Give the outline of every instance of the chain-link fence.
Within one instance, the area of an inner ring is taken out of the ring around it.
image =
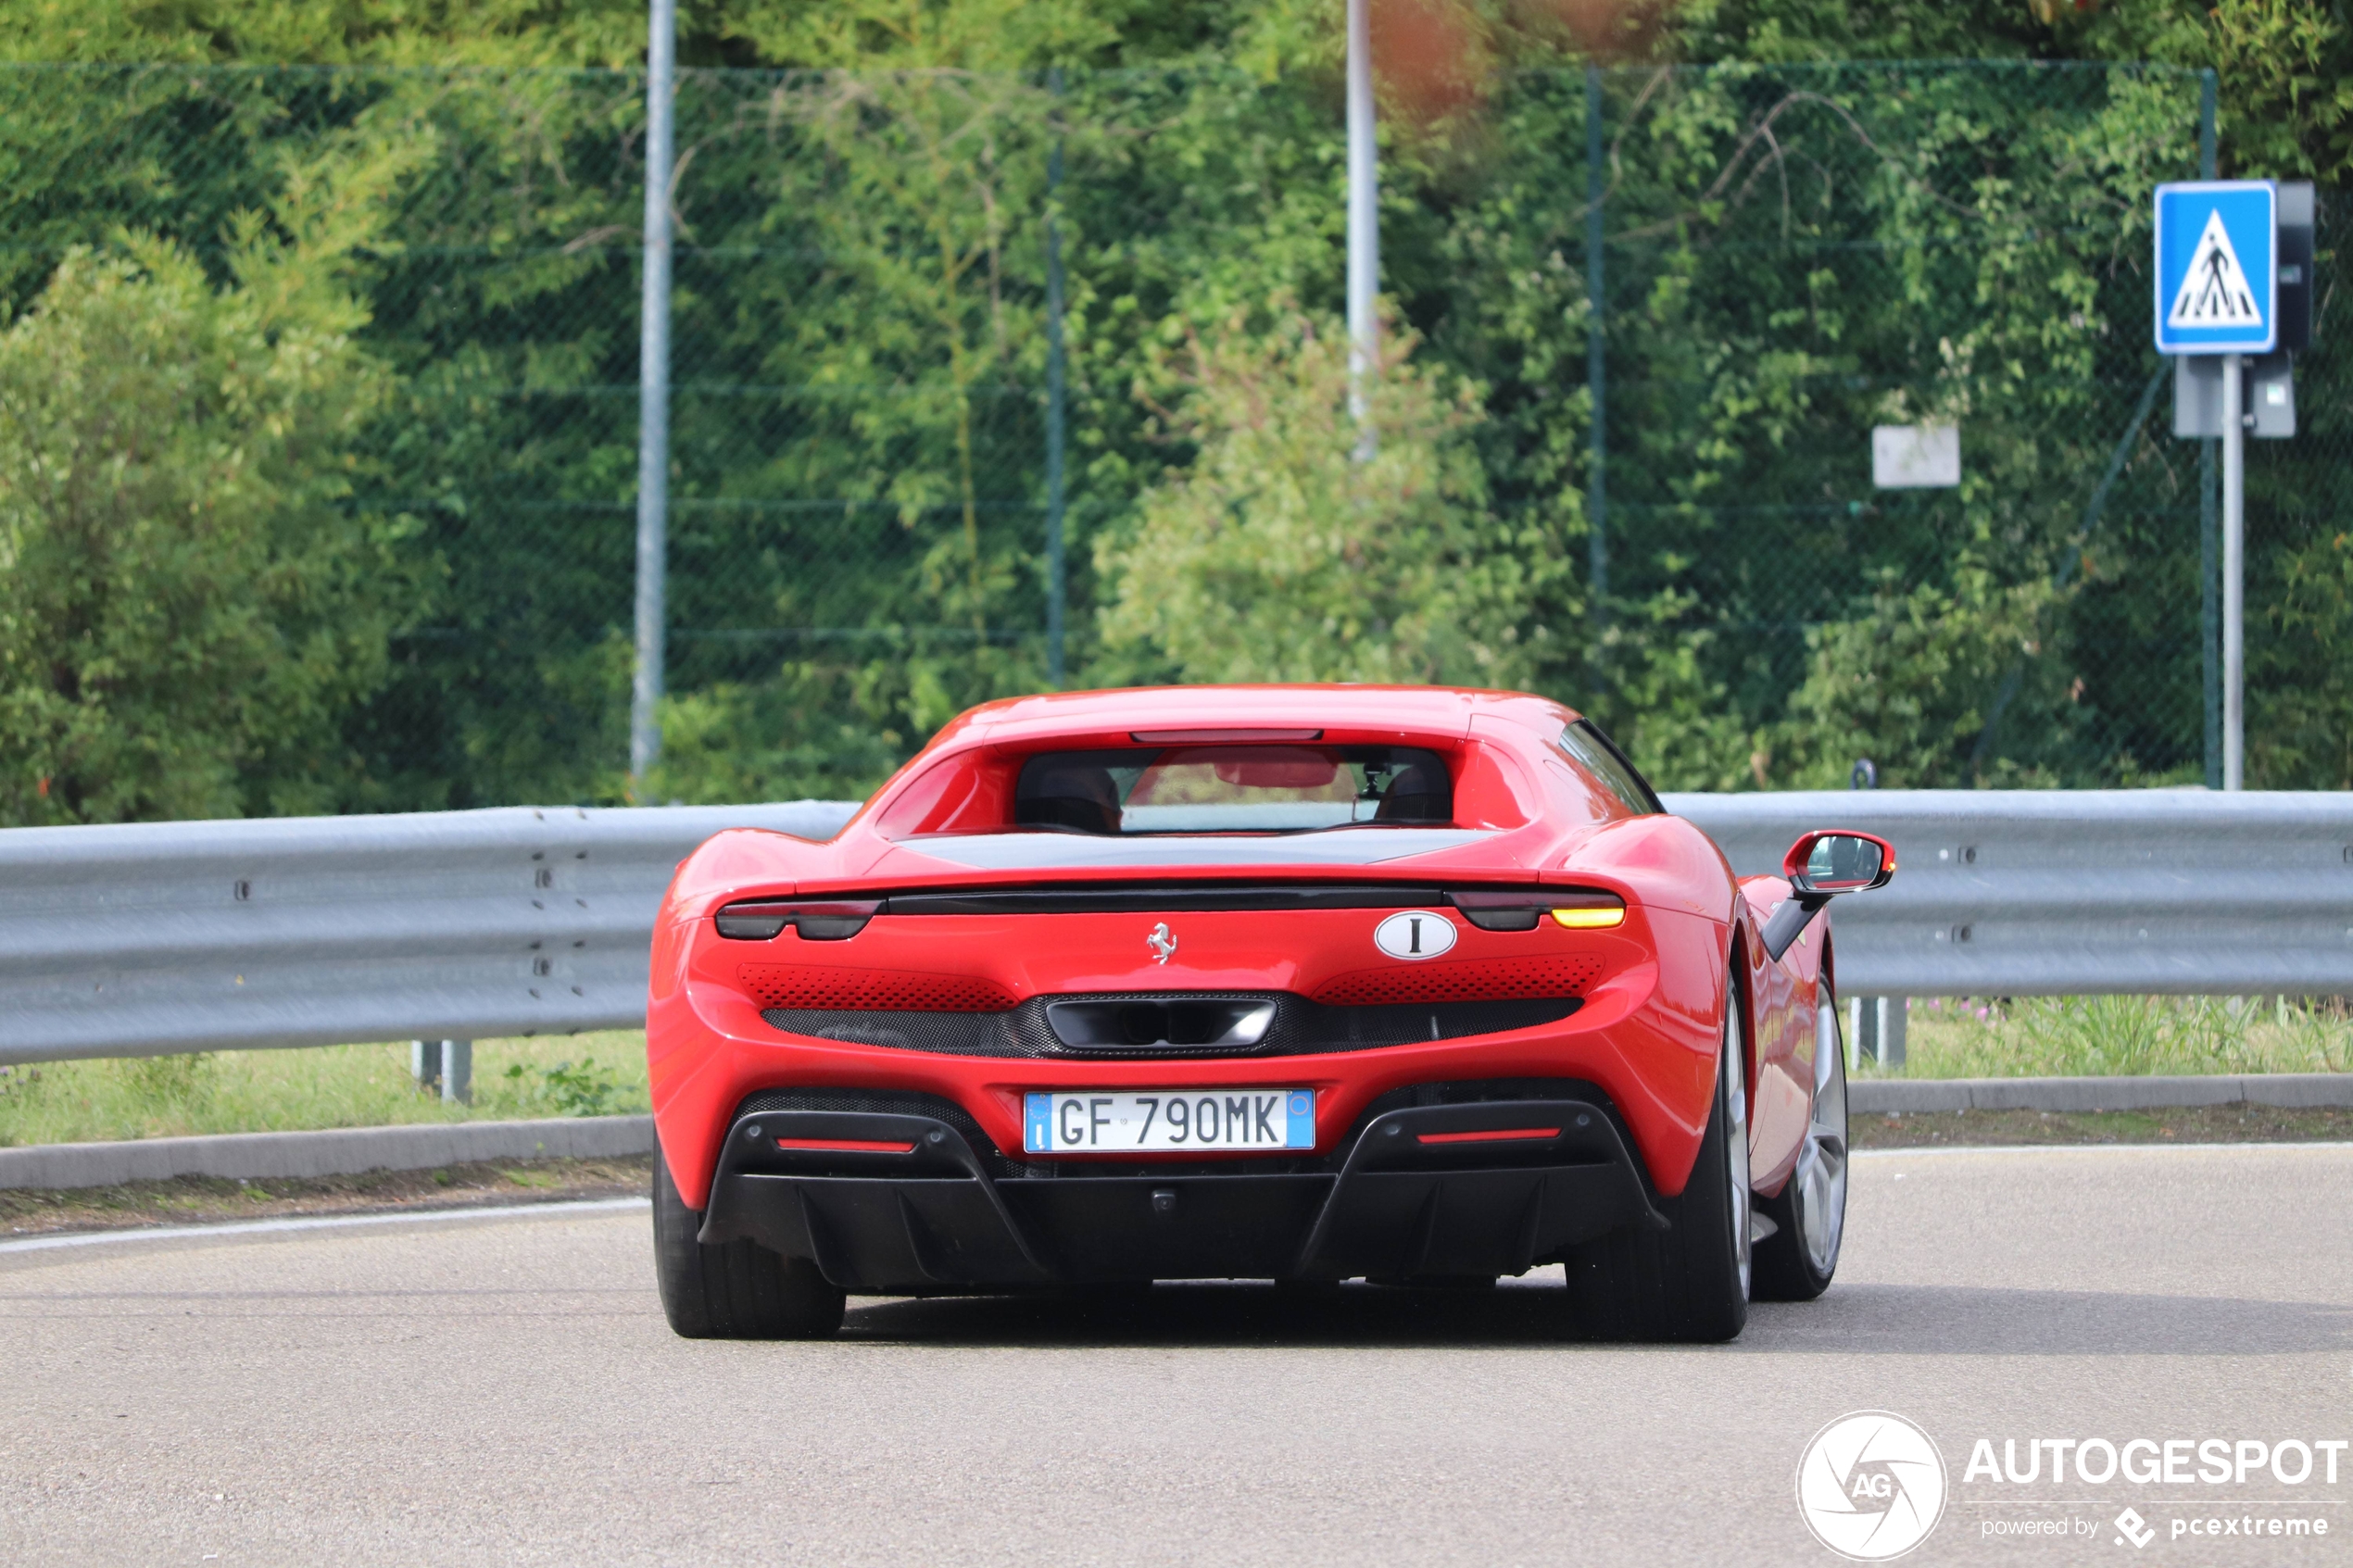
[[[2200,781],[2211,762],[2212,505],[2199,444],[2171,438],[2170,375],[2149,345],[2148,187],[2199,173],[2202,80],[2167,69],[1945,63],[1538,73],[1501,78],[1428,121],[1391,125],[1383,170],[1384,288],[1431,358],[1477,380],[1486,412],[1470,433],[1509,535],[1564,562],[1528,603],[1530,683],[1604,717],[1667,787],[1739,788],[1829,782],[1869,755],[1888,784]],[[1337,84],[1203,68],[1048,79],[686,72],[678,83],[666,749],[656,798],[859,795],[963,705],[997,695],[1157,671],[1098,646],[1095,544],[1135,527],[1138,495],[1182,459],[1138,385],[1177,328],[1286,297],[1337,313],[1342,265]],[[623,797],[634,563],[643,79],[621,72],[154,68],[0,69],[0,300],[25,332],[73,247],[156,258],[143,234],[176,243],[224,295],[242,288],[273,345],[308,290],[347,296],[380,395],[315,457],[340,475],[336,514],[383,521],[332,601],[347,629],[373,583],[383,649],[296,746],[230,740],[245,809],[381,809]],[[2249,784],[2353,786],[2353,586],[2334,313],[2325,308],[2298,386],[2303,433],[2249,446]],[[85,666],[67,695],[21,647],[6,671],[37,788],[9,794],[17,821],[106,814],[60,784],[88,732],[34,713],[91,708]],[[1874,490],[1873,425],[1957,424],[1957,488]],[[12,585],[12,614],[32,640],[70,638],[85,601]],[[2336,205],[2323,192],[2320,275],[2328,289]],[[1067,508],[1049,478],[1063,442]]]

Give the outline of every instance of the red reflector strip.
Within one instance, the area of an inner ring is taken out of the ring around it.
[[[774,1141],[779,1149],[838,1152],[862,1152],[905,1154],[912,1152],[915,1145],[911,1141],[842,1139],[838,1138],[800,1138],[780,1137]]]
[[[1557,1127],[1525,1128],[1417,1135],[1417,1141],[1424,1145],[1521,1140],[1549,1139],[1559,1136],[1561,1129]]]

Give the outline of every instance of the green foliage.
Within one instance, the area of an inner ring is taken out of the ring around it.
[[[386,380],[353,338],[360,307],[321,277],[336,237],[283,250],[265,241],[257,220],[235,231],[230,262],[236,286],[216,291],[186,253],[155,239],[132,239],[125,260],[70,251],[33,307],[0,335],[0,746],[12,759],[0,775],[0,821],[24,824],[316,810],[334,801],[353,761],[337,743],[345,711],[384,679],[388,632],[417,595],[417,572],[396,555],[401,526],[349,507],[360,433],[385,403]]]
[[[38,1067],[0,1065],[0,1116],[29,1110],[44,1098],[43,1074]]]
[[[167,1106],[198,1106],[211,1097],[219,1079],[217,1058],[211,1053],[191,1053],[120,1060],[110,1064],[131,1094],[141,1099]]]
[[[2197,82],[2185,69],[2069,66],[2069,57],[2221,68],[2224,169],[2337,178],[2347,160],[2345,28],[2325,7],[2271,0],[2109,0],[2085,10],[1997,0],[1708,0],[1587,12],[1482,5],[1420,8],[1421,57],[1381,23],[1383,257],[1409,398],[1378,486],[1347,462],[1335,338],[1265,306],[1340,299],[1344,187],[1336,6],[1007,0],[716,0],[683,19],[682,58],[680,80],[667,744],[650,799],[862,794],[964,704],[1043,684],[1046,251],[1050,222],[1066,264],[1070,429],[1070,668],[1088,682],[1321,670],[1527,684],[1595,713],[1666,786],[1727,788],[1836,781],[1865,753],[1891,784],[2119,783],[2196,776],[2202,757],[2193,466],[2137,401],[2153,365],[2145,344],[2147,184],[2194,169]],[[24,322],[71,252],[162,286],[118,236],[147,232],[223,302],[251,294],[237,246],[300,247],[298,209],[335,214],[304,298],[354,308],[338,339],[367,408],[330,442],[293,536],[340,561],[374,549],[359,600],[302,599],[349,641],[326,682],[209,728],[197,763],[126,761],[120,812],[374,809],[622,798],[630,645],[643,8],[605,0],[501,0],[475,8],[361,0],[121,5],[0,10],[0,52],[105,64],[0,72],[1,295]],[[2347,781],[2340,519],[2312,466],[2353,404],[2326,352],[2298,369],[2312,440],[2252,459],[2251,776],[2271,784]],[[1869,425],[1957,419],[1968,480],[1957,493],[1873,493],[1863,462]],[[1585,298],[1585,50],[1605,56],[1607,308]],[[1590,582],[1588,336],[1606,333],[1610,592]],[[316,74],[280,63],[473,67]]]
[[[2249,677],[2256,768],[2248,783],[2255,787],[2291,785],[2353,790],[2353,535],[2341,532],[2284,554],[2271,601],[2279,635],[2266,646]]]
[[[1998,589],[1982,572],[1969,571],[1950,589],[1921,583],[1906,591],[1892,580],[1881,583],[1866,616],[1815,628],[1807,633],[1811,665],[1806,680],[1791,696],[1787,765],[1774,782],[1795,787],[1837,787],[1847,783],[1848,764],[1858,757],[1875,760],[1881,787],[1998,782],[1983,773],[1998,705],[2015,728],[2063,734],[2066,719],[2041,692],[2020,700],[2020,679],[2044,653],[2054,595],[2044,583]],[[2011,774],[1997,781],[2007,784],[2045,783]],[[2041,709],[2028,720],[2024,708]]]
[[[1349,345],[1338,327],[1278,307],[1272,330],[1252,333],[1239,317],[1155,366],[1182,400],[1157,422],[1156,434],[1190,448],[1193,460],[1142,495],[1132,531],[1100,536],[1096,569],[1104,586],[1103,640],[1110,654],[1164,663],[1181,681],[1349,681],[1514,686],[1525,683],[1542,628],[1529,624],[1530,577],[1544,570],[1544,541],[1511,538],[1487,509],[1483,471],[1467,436],[1481,416],[1475,392],[1443,370],[1414,363],[1411,338],[1392,338],[1366,378],[1365,420],[1375,450],[1359,460],[1360,427],[1350,412]]]
[[[535,1068],[520,1061],[510,1065],[504,1075],[510,1083],[512,1098],[536,1103],[561,1116],[594,1116],[616,1113],[630,1095],[612,1068],[600,1068],[591,1056],[574,1063],[568,1060]]]

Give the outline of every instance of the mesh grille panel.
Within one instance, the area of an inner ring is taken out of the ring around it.
[[[763,1010],[762,1017],[772,1026],[787,1033],[855,1044],[956,1055],[1020,1057],[1047,1054],[1043,1050],[1023,1049],[1008,1031],[1008,1012],[774,1008]]]
[[[1335,977],[1315,993],[1315,1001],[1336,1007],[1390,1004],[1488,1001],[1578,996],[1602,974],[1605,963],[1597,954],[1571,954],[1499,960],[1435,962],[1357,972]]]
[[[747,991],[762,1010],[821,1009],[958,1013],[999,1012],[1013,1007],[1014,997],[993,982],[972,976],[806,965],[747,964],[739,970],[739,979]]]

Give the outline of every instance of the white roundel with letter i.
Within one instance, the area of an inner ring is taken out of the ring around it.
[[[1422,960],[1443,954],[1454,945],[1458,934],[1451,919],[1443,913],[1425,910],[1404,910],[1384,919],[1373,934],[1376,944],[1388,956],[1402,960]]]

